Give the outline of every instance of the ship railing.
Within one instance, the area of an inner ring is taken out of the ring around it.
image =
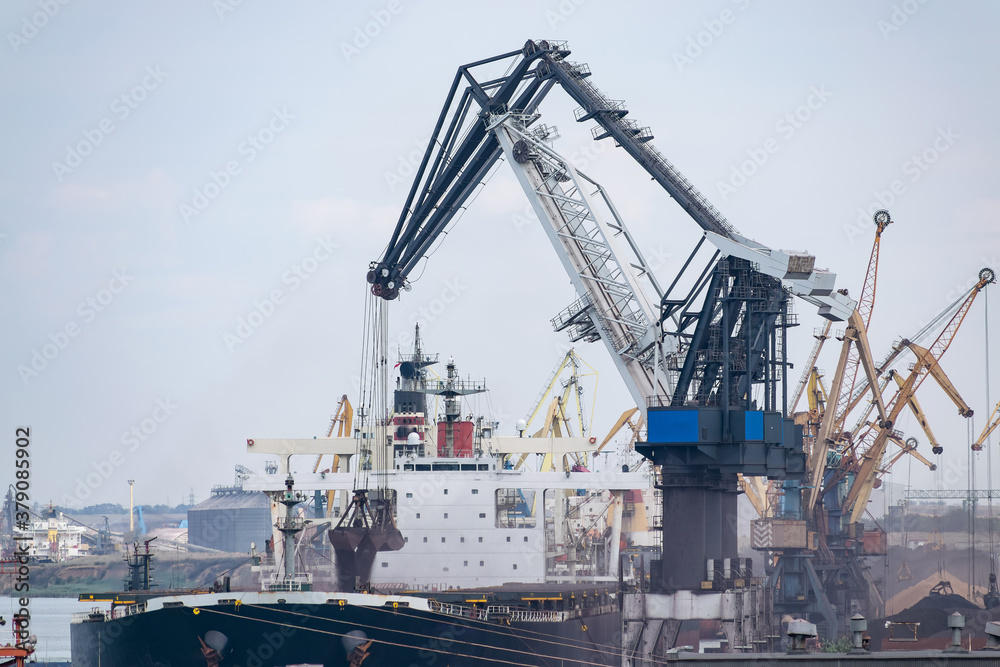
[[[140,614],[146,611],[147,603],[143,602],[124,606],[117,606],[112,608],[110,616],[111,619],[117,619]]]
[[[309,590],[312,580],[311,575],[307,575],[291,580],[283,580],[262,582],[262,588],[263,592],[300,592],[304,590]]]
[[[95,620],[95,617],[101,617],[102,620],[107,620],[107,614],[100,607],[94,607],[91,611],[83,612],[78,612],[71,614],[71,623],[80,623]]]
[[[452,616],[467,618],[484,621],[488,620],[489,612],[477,608],[433,601],[429,601],[430,608],[434,611]]]
[[[522,622],[560,622],[568,620],[575,617],[575,613],[570,611],[529,610],[517,609],[512,609],[508,606],[495,606],[487,607],[487,617],[502,617],[511,621]]]
[[[567,611],[550,611],[540,610],[536,611],[526,610],[514,610],[510,612],[510,620],[514,622],[560,622],[568,620],[570,617]]]

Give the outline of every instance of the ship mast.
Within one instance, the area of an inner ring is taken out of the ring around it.
[[[289,586],[288,590],[293,589],[293,583],[296,579],[295,564],[295,539],[297,534],[303,530],[303,520],[295,515],[295,507],[302,502],[302,495],[293,491],[294,480],[290,472],[285,481],[285,492],[277,502],[285,506],[285,515],[278,520],[277,528],[283,534],[283,581]]]

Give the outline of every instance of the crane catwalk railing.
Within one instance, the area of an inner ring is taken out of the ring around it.
[[[648,332],[650,324],[642,306],[638,303],[634,288],[625,278],[625,272],[615,256],[594,214],[575,181],[566,191],[555,174],[569,175],[570,168],[548,156],[537,143],[533,162],[537,168],[539,164],[548,165],[550,174],[535,191],[540,198],[550,200],[560,213],[562,223],[555,233],[563,242],[571,244],[587,265],[577,267],[580,278],[593,285],[593,289],[603,294],[605,306],[590,296],[589,301],[613,338],[633,341]],[[517,131],[526,141],[537,142],[537,137]],[[544,176],[544,170],[538,169],[539,176]]]
[[[563,75],[558,77],[566,90],[587,112],[577,116],[579,121],[592,117],[623,147],[668,190],[675,189],[671,194],[687,209],[695,208],[693,217],[698,223],[714,232],[727,237],[739,236],[738,232],[714,206],[649,142],[651,135],[645,134],[635,121],[626,121],[622,116],[627,112],[620,101],[611,100],[579,73],[575,64],[549,57],[546,62]]]

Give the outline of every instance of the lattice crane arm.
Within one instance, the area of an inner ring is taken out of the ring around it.
[[[882,234],[892,221],[887,210],[880,210],[875,213],[873,218],[876,229],[862,291],[857,307],[865,332],[869,328],[871,316],[874,308],[877,283],[878,264]],[[846,384],[835,407],[836,411],[837,423],[841,428],[849,412],[851,401],[858,375],[859,366],[862,360],[855,349],[848,359],[844,380]]]
[[[635,442],[638,432],[641,427],[641,416],[639,424],[632,424],[632,417],[639,411],[638,408],[630,408],[625,410],[612,427],[595,451],[595,454],[601,452],[608,443],[627,425],[632,430],[631,443]]]
[[[817,368],[813,367],[810,373],[807,393],[809,412],[814,414],[818,417],[823,414],[826,405],[828,401],[828,393],[823,381],[822,376]]]
[[[530,426],[545,403],[545,400],[552,392],[558,379],[571,360],[573,352],[570,349],[556,365],[548,380],[539,395],[536,399],[525,421],[526,426]]]
[[[825,342],[829,337],[832,322],[828,319],[821,333],[815,335],[816,341],[814,344],[799,381],[797,384],[788,408],[789,413],[794,413],[804,390],[811,380],[815,371],[815,366],[816,362]]]
[[[983,445],[992,432],[1000,425],[1000,402],[998,402],[987,421],[982,432],[972,446],[972,449],[977,451],[981,450]]]
[[[768,517],[767,506],[767,493],[769,485],[766,479],[754,476],[745,476],[741,473],[738,473],[738,483],[740,488],[759,516],[762,518]]]
[[[334,415],[331,419],[330,425],[326,437],[328,438],[333,436],[335,429],[337,433],[336,437],[350,437],[353,426],[353,408],[346,394],[340,398]],[[339,455],[334,455],[334,461],[330,471],[338,473],[340,461]],[[322,455],[318,455],[314,463],[313,473],[318,471],[320,467],[322,459]]]

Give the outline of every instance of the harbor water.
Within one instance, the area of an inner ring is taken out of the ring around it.
[[[38,662],[68,662],[70,658],[70,621],[73,614],[88,611],[95,605],[91,603],[82,603],[73,598],[30,598],[29,610],[30,616],[30,632],[38,638],[34,659]],[[12,617],[20,608],[17,598],[0,598],[0,614],[6,623],[0,630],[0,643],[7,643],[13,641],[12,630]]]

